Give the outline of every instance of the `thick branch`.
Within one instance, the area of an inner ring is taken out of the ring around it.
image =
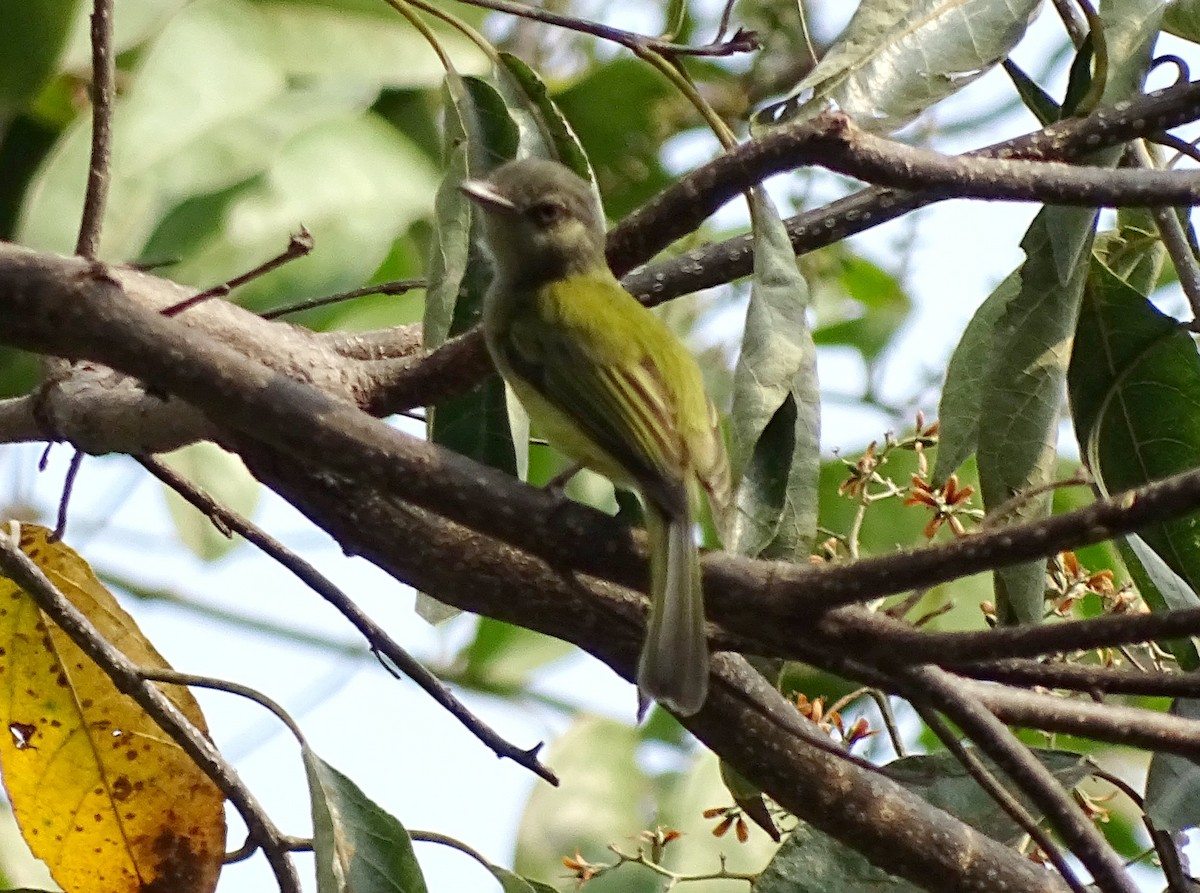
[[[627,585],[642,586],[646,567],[629,531],[607,516],[519,483],[504,474],[390,428],[354,407],[248,359],[238,352],[131,302],[110,278],[81,275],[63,282],[33,263],[25,271],[0,268],[0,316],[10,321],[0,337],[17,346],[76,359],[93,359],[150,381],[153,388],[188,400],[230,432],[241,432],[291,455],[296,461],[338,472],[551,561]],[[706,589],[711,612],[730,631],[762,643],[765,650],[788,656],[824,609],[956,579],[964,575],[1049,555],[1189,513],[1200,507],[1200,471],[1175,477],[1036,524],[991,530],[944,545],[822,568],[751,560],[723,554],[705,559]],[[862,637],[862,622],[843,624],[845,635]],[[845,614],[827,616],[832,637]]]
[[[697,228],[715,210],[755,182],[772,173],[797,167],[793,142],[803,143],[810,138],[801,125],[775,130],[761,140],[751,141],[690,173],[618,225],[608,236],[609,264],[621,274],[642,263],[681,236]],[[963,156],[1044,161],[1069,161],[1098,150],[1200,118],[1200,83],[1188,83],[1165,89],[1109,108],[1101,108],[1087,118],[1059,122],[1033,133],[971,152]],[[811,251],[892,220],[917,208],[955,196],[940,191],[916,192],[877,186],[785,220],[796,254]],[[750,275],[753,262],[753,248],[749,234],[693,250],[623,277],[625,287],[645,301],[656,303]]]
[[[1086,204],[1102,204],[1104,199],[1130,198],[1125,189],[1145,183],[1135,177],[1104,196],[1099,192],[1130,172],[1047,169],[1046,183],[1005,182],[1010,171],[1035,178],[1035,166],[979,168],[980,159],[1025,159],[1031,161],[1065,161],[1200,117],[1200,83],[1189,83],[1161,90],[1111,108],[1099,109],[1086,119],[1072,119],[953,159],[867,136],[852,144],[809,123],[780,128],[746,143],[689,173],[619,224],[608,236],[607,261],[629,291],[650,305],[750,275],[755,251],[749,234],[686,252],[679,257],[630,272],[678,239],[695,230],[718,208],[770,175],[810,164],[822,164],[876,182],[926,187],[920,192],[877,186],[785,221],[796,254],[806,253],[886,222],[925,205],[971,194],[959,176],[978,178],[982,171],[999,177],[996,189],[1012,189],[1010,195],[989,194],[982,197],[1056,201],[1054,180],[1061,177],[1070,182],[1056,200],[1077,199]],[[462,393],[491,369],[480,335],[476,330],[414,363],[408,377],[400,376],[374,406],[387,413],[433,402],[429,381],[440,383],[432,394]],[[1196,174],[1187,174],[1184,180],[1157,181],[1157,185],[1194,195]],[[448,390],[440,377],[450,365],[456,369]],[[901,165],[918,162],[910,180]]]
[[[767,790],[783,807],[856,849],[879,866],[931,890],[1062,891],[1061,883],[1016,853],[983,836],[879,775],[811,743],[812,727],[760,677],[739,660],[723,657],[714,660],[714,675],[705,707],[687,722],[690,729],[713,750]],[[255,473],[351,550],[412,585],[467,610],[482,611],[583,645],[628,679],[634,678],[646,601],[630,591],[591,579],[567,574],[525,553],[436,517],[389,500],[361,481],[339,480],[323,473],[307,471],[289,458],[262,448],[245,452]]]
[[[971,663],[952,666],[956,672],[973,678],[1021,686],[1072,690],[1086,693],[1097,698],[1104,694],[1142,695],[1148,696],[1200,698],[1200,674],[1189,672],[1152,672],[1124,667],[1017,659],[980,663]]]
[[[194,406],[148,391],[137,381],[103,366],[56,364],[55,374],[39,391],[29,396],[0,401],[0,442],[65,439],[88,453],[117,452],[136,454],[163,452],[215,435],[216,429]],[[432,387],[430,377],[446,371],[432,362],[412,375],[407,369],[421,348],[420,325],[363,333],[317,333],[285,323],[271,323],[226,301],[209,301],[180,315],[180,321],[188,330],[214,338],[261,364],[318,387],[333,396],[371,410],[397,378],[407,380],[407,392],[421,397],[420,389]],[[35,268],[40,278],[68,283],[89,267],[83,260],[40,254],[0,242],[0,278],[28,276]],[[195,291],[154,276],[124,268],[110,268],[111,275],[120,282],[128,298],[144,308],[157,310],[183,302]],[[487,371],[466,366],[467,389]]]

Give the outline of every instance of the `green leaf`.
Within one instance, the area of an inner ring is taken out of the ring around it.
[[[471,176],[471,151],[468,134],[471,123],[470,101],[463,82],[448,75],[443,88],[443,104],[445,119],[444,156],[443,160],[444,174],[436,195],[434,204],[435,218],[430,250],[429,269],[423,324],[424,342],[429,349],[439,346],[449,338],[460,287],[465,276],[471,248],[471,225],[472,215],[470,201],[459,189],[461,182]]]
[[[461,654],[465,664],[458,681],[486,690],[507,691],[525,686],[533,672],[566,656],[577,650],[570,643],[523,628],[485,617],[480,619],[475,636]]]
[[[373,90],[290,81],[275,56],[274,36],[254,6],[241,0],[206,0],[189,5],[174,17],[146,49],[115,109],[112,185],[104,223],[102,256],[121,261],[137,258],[162,219],[186,202],[245,186],[250,196],[247,205],[223,209],[220,223],[255,266],[283,249],[287,233],[303,222],[313,228],[315,221],[298,219],[316,206],[332,204],[350,176],[351,196],[369,205],[371,173],[362,173],[362,164],[374,161],[373,153],[341,175],[341,158],[330,159],[317,177],[305,170],[303,182],[274,182],[289,175],[282,151],[326,123],[346,126],[344,115],[361,113],[373,101]],[[18,229],[21,241],[46,250],[68,251],[73,247],[89,152],[88,122],[82,117],[66,131],[30,186]],[[431,182],[428,161],[404,147],[405,140],[393,131],[387,139],[400,156],[384,160],[387,175],[397,167],[411,168],[413,176],[399,195],[393,188],[377,197],[380,203],[399,199],[399,223],[419,205],[424,211]],[[277,231],[265,232],[264,199],[254,188],[276,199],[282,190],[297,189],[277,215],[285,221]],[[378,213],[359,223],[357,207],[342,207],[340,230],[362,226],[375,242]],[[362,135],[351,132],[338,155],[357,153]],[[318,231],[318,255],[343,249],[341,245],[323,245]],[[259,175],[267,178],[264,183],[250,184]]]
[[[465,178],[483,174],[486,168],[516,155],[520,133],[498,91],[479,78],[460,78],[452,71],[447,77],[443,93],[445,113],[445,173],[435,198],[435,229],[430,248],[429,277],[424,316],[425,344],[432,348],[473,326],[480,318],[484,293],[490,278],[487,263],[472,238],[474,216],[470,201],[458,188]],[[470,391],[427,409],[427,426],[431,440],[477,460],[511,472],[527,468],[528,422],[519,414],[511,417],[504,382],[493,374]],[[417,613],[433,624],[458,613],[438,603],[434,593],[420,593],[417,600]]]
[[[1097,261],[1093,262],[1070,369],[1070,404],[1080,448],[1100,488],[1106,493],[1117,493],[1200,465],[1200,363],[1192,337],[1178,322],[1156,310],[1150,302]],[[1140,531],[1141,537],[1194,592],[1200,585],[1200,514],[1151,526]]]
[[[1019,272],[1014,272],[1001,282],[979,308],[968,324],[948,363],[938,414],[940,431],[936,458],[931,480],[934,485],[940,486],[978,449],[983,396],[988,380],[987,359],[996,340],[996,325],[1005,314],[1008,304],[1020,293],[1021,277]]]
[[[247,518],[252,517],[261,495],[261,485],[247,470],[238,457],[209,442],[201,442],[184,447],[160,457],[164,463],[215,499],[219,504]],[[223,556],[239,544],[240,540],[224,536],[205,515],[198,511],[171,489],[164,487],[167,505],[182,543],[204,561],[213,561]]]
[[[903,126],[931,105],[966,86],[1006,57],[1022,36],[1041,4],[1036,0],[1012,0],[1000,4],[989,0],[862,0],[848,25],[817,65],[795,87],[789,97],[758,112],[753,119],[754,125],[773,125],[811,117],[832,103],[862,125],[878,131],[891,131]]]
[[[870,864],[862,855],[806,824],[800,824],[787,838],[775,856],[754,882],[754,893],[828,893],[833,890],[842,893],[920,893],[921,889]]]
[[[156,257],[183,256],[184,260],[170,268],[171,278],[200,287],[219,282],[252,268],[282,251],[288,234],[304,226],[315,238],[313,252],[247,284],[232,295],[237,304],[254,308],[272,307],[287,301],[329,294],[361,285],[384,260],[398,236],[425,213],[436,186],[435,172],[429,162],[405,137],[372,113],[350,112],[325,120],[300,133],[280,148],[264,172],[220,196],[184,203],[165,219],[145,250]]]
[[[1044,208],[1021,241],[1028,257],[1021,270],[1021,291],[1007,303],[995,326],[996,336],[990,347],[987,377],[981,399],[979,469],[984,503],[991,513],[1020,494],[1021,502],[1011,518],[1028,522],[1048,516],[1052,498],[1043,491],[1052,481],[1059,411],[1072,335],[1084,283],[1096,215],[1091,209]],[[1132,0],[1105,7],[1105,32],[1109,53],[1109,69],[1104,98],[1111,103],[1138,91],[1146,71],[1162,7],[1156,0]],[[996,606],[1003,622],[1040,622],[1043,608],[1044,568],[1040,560],[996,571]],[[1114,164],[1121,153],[1119,149],[1100,152],[1089,160],[1100,167]]]
[[[1001,64],[1012,81],[1022,101],[1043,126],[1060,119],[1061,109],[1058,103],[1018,66],[1011,59],[1007,59]]]
[[[597,863],[611,859],[608,843],[637,835],[647,825],[643,810],[651,783],[634,759],[639,740],[638,731],[626,724],[596,717],[585,717],[576,721],[548,750],[544,760],[555,767],[562,783],[557,789],[544,784],[534,787],[519,825],[514,871],[525,877],[561,877],[563,856],[579,852],[584,858]],[[658,880],[649,873],[623,870],[606,874],[587,883],[598,893],[652,893],[661,889]]]
[[[537,142],[523,147],[527,152],[543,157],[552,157],[573,170],[576,174],[590,182],[595,182],[595,175],[580,140],[550,95],[547,87],[537,74],[519,58],[509,53],[500,53],[504,68],[497,74],[501,93],[506,96],[511,107],[518,104],[529,117],[537,135]]]
[[[1141,93],[1157,41],[1165,7],[1161,0],[1122,0],[1100,4],[1100,16],[1103,23],[1108,55],[1108,70],[1102,99],[1106,104],[1114,104]]]
[[[82,4],[80,0],[17,0],[0,4],[0,136],[4,132],[9,118],[25,107],[57,69],[60,57]]]
[[[984,355],[987,367],[980,395],[978,462],[983,501],[991,513],[1019,496],[1019,504],[1006,520],[1032,521],[1049,515],[1051,494],[1044,491],[1054,475],[1059,414],[1074,328],[1087,267],[1086,248],[1089,244],[1097,213],[1090,209],[1046,208],[1035,219],[1021,243],[1028,257],[1020,270],[1020,290],[1005,302],[994,323],[994,334]],[[1004,622],[1039,623],[1043,614],[1044,562],[1035,561],[995,572],[997,610]]]
[[[1145,813],[1158,828],[1175,834],[1200,826],[1200,767],[1194,760],[1174,754],[1160,752],[1153,755],[1150,760],[1145,791]],[[1170,714],[1192,720],[1200,719],[1200,699],[1178,699],[1171,704]]]
[[[438,190],[435,206],[436,217],[424,322],[427,345],[434,347],[474,324],[481,313],[482,293],[489,278],[486,260],[475,250],[472,237],[472,202],[458,189],[463,179],[483,175],[489,167],[516,156],[519,132],[502,98],[494,88],[481,79],[448,77],[444,93],[446,121],[445,148],[446,173]]]
[[[36,355],[10,348],[0,348],[0,399],[25,395],[31,392],[41,380],[41,368]]]
[[[1069,78],[1061,111],[1062,118],[1082,112],[1086,114],[1088,110],[1080,110],[1080,104],[1086,97],[1092,86],[1092,65],[1094,57],[1093,35],[1090,31],[1077,51],[1070,67]]]
[[[1025,833],[978,784],[952,753],[943,750],[932,754],[906,757],[893,761],[884,768],[885,774],[932,805],[947,812],[994,839],[1007,844],[1016,843]],[[1067,751],[1033,748],[1032,752],[1051,772],[1064,790],[1071,791],[1093,772],[1094,766],[1087,756]],[[996,764],[977,750],[972,750],[989,771],[1003,781],[1006,777]],[[1018,792],[1017,797],[1036,820],[1041,814],[1032,801]]]
[[[426,893],[427,889],[408,834],[399,821],[379,807],[351,780],[326,763],[304,745],[302,753],[312,804],[313,826],[313,847],[317,871],[317,888],[320,893]]]
[[[687,20],[688,8],[687,0],[669,0],[663,33],[664,39],[673,40],[680,34]]]
[[[635,59],[619,58],[596,69],[556,96],[557,104],[589,150],[598,184],[606,198],[607,213],[618,220],[644,203],[672,182],[672,177],[663,166],[659,152],[668,130],[660,126],[664,107],[676,97],[675,89],[649,66]]]
[[[755,264],[741,353],[734,377],[734,396],[731,417],[734,474],[741,477],[731,546],[742,554],[800,560],[807,556],[815,533],[819,467],[819,392],[816,379],[815,349],[807,324],[808,291],[781,220],[765,192],[757,190],[751,195],[754,227]]]
[[[115,54],[119,56],[141,45],[158,32],[163,30],[169,20],[188,4],[190,0],[120,0],[121,4],[114,17],[112,41]],[[90,33],[90,3],[79,8],[60,66],[60,71],[89,71],[92,64],[92,51]]]
[[[209,0],[186,7],[159,33],[130,77],[130,84],[115,108],[112,180],[104,224],[102,255],[123,261],[137,256],[160,215],[168,209],[170,190],[161,180],[176,182],[185,177],[198,184],[194,194],[215,191],[251,174],[238,164],[254,150],[230,152],[225,164],[232,174],[207,170],[194,174],[183,157],[195,146],[219,144],[229,125],[272,106],[285,91],[284,77],[270,58],[270,39],[251,6],[237,0]],[[83,116],[64,134],[59,146],[33,182],[18,231],[21,241],[46,250],[68,251],[73,244],[89,152],[89,123]],[[173,195],[184,199],[188,192]]]
[[[1118,210],[1118,227],[1098,234],[1093,252],[1114,275],[1128,283],[1130,287],[1148,297],[1160,282],[1166,256],[1166,252],[1150,210],[1131,207]]]
[[[1116,540],[1117,547],[1125,567],[1146,604],[1154,611],[1160,611],[1195,607],[1200,606],[1200,596],[1151,549],[1140,536],[1131,535]],[[1174,655],[1181,670],[1192,672],[1200,668],[1200,653],[1193,638],[1167,640],[1163,645]]]
[[[439,344],[444,337],[457,335],[475,326],[481,318],[484,292],[490,280],[490,268],[471,237],[473,221],[469,200],[457,190],[464,173],[471,176],[500,161],[517,155],[519,132],[502,97],[491,85],[477,78],[463,78],[463,96],[451,99],[458,120],[468,145],[460,159],[455,142],[459,135],[448,129],[447,146],[453,163],[438,193],[437,236],[431,268],[431,280],[426,301],[426,324],[431,346]],[[478,461],[516,474],[518,464],[515,432],[511,425],[505,386],[499,376],[490,376],[468,393],[442,402],[428,414],[430,439]],[[527,435],[522,430],[521,451],[527,449]]]
[[[522,877],[504,868],[489,864],[488,869],[500,884],[504,893],[560,893],[556,888],[537,880]]]
[[[1200,0],[1172,0],[1166,6],[1162,22],[1163,30],[1180,38],[1196,43],[1200,43]]]

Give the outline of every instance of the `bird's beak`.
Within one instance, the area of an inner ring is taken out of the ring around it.
[[[486,207],[507,211],[514,211],[516,206],[510,199],[498,192],[492,184],[485,180],[471,179],[462,182],[459,187],[461,191],[474,201]]]

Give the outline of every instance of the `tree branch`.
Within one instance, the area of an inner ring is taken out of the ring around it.
[[[0,338],[16,346],[75,359],[92,359],[149,381],[155,390],[172,393],[200,408],[228,432],[242,432],[303,462],[370,482],[380,491],[522,548],[555,564],[640,588],[644,583],[644,554],[629,530],[605,515],[520,483],[498,471],[392,429],[345,402],[248,359],[239,352],[129,301],[116,281],[93,272],[61,280],[33,263],[0,268],[0,315],[9,321]],[[941,583],[969,574],[1046,556],[1187,514],[1200,506],[1200,473],[1182,474],[1041,522],[985,531],[944,545],[823,567],[753,560],[725,554],[707,556],[704,561],[709,612],[731,633],[750,639],[782,657],[794,653],[795,641],[809,633],[817,616],[832,607]],[[837,612],[821,619],[827,636],[871,648],[865,620]],[[1179,630],[1173,623],[1193,630],[1196,619],[1188,612],[1176,612],[1161,619],[1120,618],[1131,629]],[[1056,650],[1093,646],[1066,644],[1062,625],[1024,630],[1007,644],[1025,648],[1039,636],[1049,636]],[[890,628],[889,648],[907,635],[902,626]],[[1018,652],[971,654],[975,660]],[[1004,631],[989,632],[992,643],[1004,641]]]
[[[707,704],[685,723],[708,746],[765,789],[785,808],[859,851],[881,867],[931,890],[998,889],[1062,891],[1062,884],[1024,858],[935,809],[848,754],[838,756],[812,739],[819,733],[752,668],[730,655],[717,655]],[[531,555],[420,510],[392,501],[364,481],[339,478],[305,466],[259,445],[243,453],[257,475],[350,550],[370,560],[400,580],[467,610],[479,611],[581,644],[628,679],[634,678],[646,608],[645,599],[629,590],[557,568]]]
[[[94,0],[91,18],[92,76],[91,94],[92,102],[92,131],[87,183],[80,226],[76,246],[76,254],[91,259],[97,256],[111,176],[112,130],[111,126],[115,93],[115,62],[113,52],[113,0]]]
[[[743,190],[748,182],[756,182],[775,172],[794,168],[792,140],[802,144],[810,138],[799,124],[774,131],[689,173],[618,225],[608,236],[608,259],[628,290],[648,303],[657,303],[751,274],[754,252],[749,234],[693,250],[625,276],[628,270],[647,260],[682,235],[697,228],[704,219]],[[1043,161],[1067,161],[1110,146],[1195,120],[1200,114],[1200,86],[1200,82],[1173,86],[1112,107],[1099,108],[1087,118],[1058,122],[1027,135],[998,143],[962,156]],[[896,218],[915,209],[954,196],[875,187],[785,220],[796,254],[811,251]]]
[[[541,744],[525,750],[512,745],[476,716],[434,675],[406,651],[344,592],[312,565],[244,517],[224,507],[158,460],[145,456],[136,458],[143,467],[216,524],[241,536],[291,572],[338,611],[366,639],[375,655],[385,659],[415,683],[499,757],[511,759],[556,787],[559,779],[537,758]]]
[[[924,701],[942,712],[960,727],[1013,781],[1041,810],[1072,852],[1088,870],[1098,888],[1105,893],[1137,893],[1138,888],[1126,871],[1121,859],[1087,817],[1064,792],[1052,773],[987,709],[972,697],[959,690],[956,679],[935,666],[923,665],[897,670],[897,677],[910,700]]]

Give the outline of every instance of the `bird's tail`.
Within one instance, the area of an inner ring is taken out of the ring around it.
[[[652,612],[648,632],[639,663],[638,686],[643,694],[683,715],[693,714],[701,708],[707,694],[709,659],[704,623],[704,609],[698,551],[689,516],[673,518],[665,516],[657,506],[647,504],[645,514],[651,552],[651,580]]]

